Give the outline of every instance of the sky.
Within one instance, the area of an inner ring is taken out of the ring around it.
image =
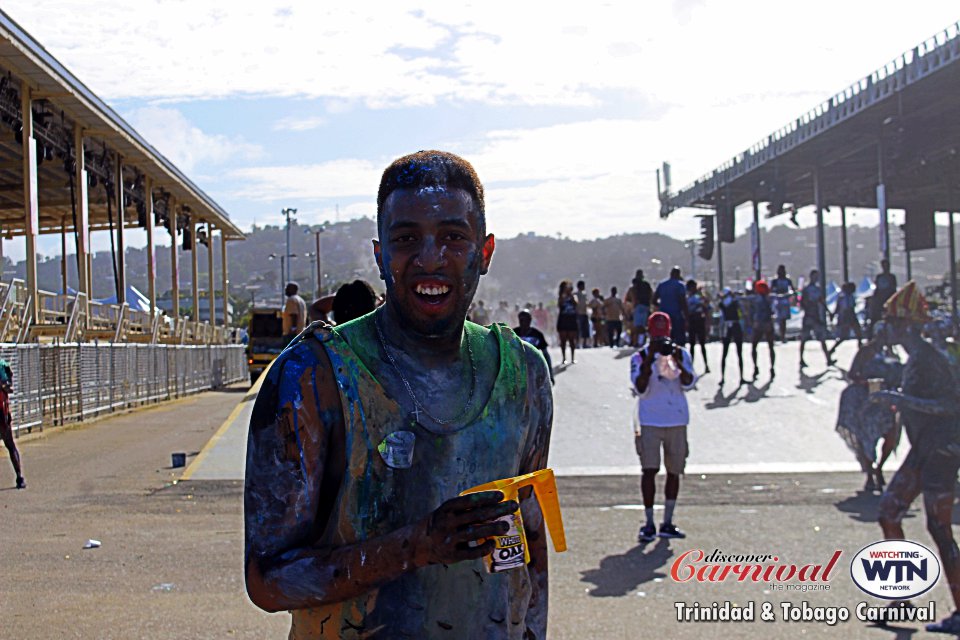
[[[381,171],[392,159],[419,149],[439,148],[461,154],[474,165],[486,188],[488,229],[503,239],[528,232],[582,239],[656,230],[681,239],[696,238],[699,228],[688,210],[660,220],[655,171],[664,160],[672,164],[673,190],[680,189],[826,99],[957,21],[956,2],[930,0],[905,7],[901,1],[813,0],[800,4],[747,0],[627,0],[620,2],[372,2],[149,0],[100,0],[93,11],[88,0],[5,0],[2,9],[213,198],[242,229],[282,222],[281,208],[294,207],[303,225],[375,215],[375,197]],[[876,212],[858,212],[853,224],[876,224]],[[45,238],[40,252],[58,253],[59,239]],[[94,249],[108,246],[107,234],[94,234]],[[11,241],[3,249],[12,259],[23,252]],[[810,211],[799,218],[804,225],[814,222]],[[131,244],[142,243],[142,233],[134,232]]]

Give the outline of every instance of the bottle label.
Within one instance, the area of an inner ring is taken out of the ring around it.
[[[519,511],[502,517],[498,520],[506,522],[511,526],[506,534],[494,537],[495,547],[489,559],[489,569],[491,573],[499,572],[521,567],[525,564],[525,538],[521,516]]]

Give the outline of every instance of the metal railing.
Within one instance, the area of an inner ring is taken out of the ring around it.
[[[14,433],[30,432],[34,429],[80,421],[108,412],[176,398],[247,379],[246,356],[242,345],[168,345],[102,343],[0,344],[0,356],[10,364],[14,379],[14,391],[10,400]]]
[[[39,290],[36,302],[30,299],[25,282],[21,279],[14,279],[9,282],[0,282],[0,342],[26,343],[41,340],[66,342],[83,341],[87,342],[98,341],[129,342],[150,344],[195,345],[229,344],[233,342],[231,328],[179,318],[169,318],[159,313],[152,315],[148,312],[132,309],[127,303],[111,304],[88,300],[84,293],[60,294]],[[32,304],[37,304],[38,323],[32,323]]]
[[[752,170],[794,148],[816,135],[835,126],[946,66],[960,58],[960,22],[953,24],[900,56],[891,62],[795,119],[674,195],[667,195],[667,214],[674,209],[691,206]]]

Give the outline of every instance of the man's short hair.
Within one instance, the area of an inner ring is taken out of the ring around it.
[[[382,231],[381,226],[383,208],[387,199],[392,192],[399,189],[415,189],[429,187],[461,188],[470,195],[477,207],[480,239],[486,235],[485,218],[485,204],[483,187],[472,165],[464,159],[452,153],[435,150],[422,150],[394,160],[384,171],[380,182],[377,199],[377,224],[378,234]]]

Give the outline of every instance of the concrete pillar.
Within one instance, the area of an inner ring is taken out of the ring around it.
[[[32,101],[29,87],[24,84],[21,89],[22,139],[23,187],[25,214],[26,276],[27,293],[32,301],[32,321],[35,325],[39,320],[39,308],[37,274],[37,240],[39,229],[37,146],[33,134]]]

